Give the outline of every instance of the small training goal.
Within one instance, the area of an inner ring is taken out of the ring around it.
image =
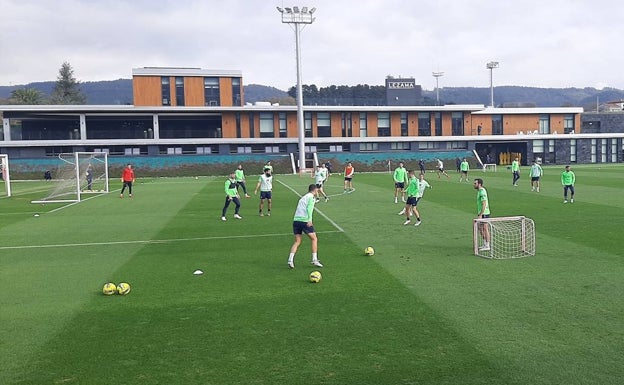
[[[8,155],[4,154],[0,154],[0,180],[4,185],[4,189],[0,192],[0,196],[10,197],[12,193],[11,192],[10,170],[9,165],[9,160]]]
[[[473,242],[474,254],[481,257],[493,259],[505,259],[518,258],[535,255],[535,226],[532,219],[522,216],[514,216],[512,217],[500,217],[492,218],[474,219],[473,234]]]
[[[32,201],[32,203],[54,203],[79,202],[84,199],[85,195],[109,193],[108,163],[108,154],[104,152],[76,152],[74,153],[62,153],[58,155],[58,160],[56,166],[49,174],[52,178],[46,182],[50,185],[46,192],[46,196],[39,200]]]

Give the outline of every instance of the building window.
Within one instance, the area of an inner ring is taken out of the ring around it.
[[[272,112],[262,112],[259,114],[260,126],[260,138],[271,138],[275,137],[274,130],[274,118]]]
[[[280,112],[279,115],[279,137],[283,138],[287,137],[287,116],[285,112]]]
[[[184,78],[182,77],[176,77],[175,79],[176,101],[176,105],[179,106],[184,106],[185,104],[184,91]]]
[[[462,136],[464,135],[464,131],[463,112],[452,112],[452,135],[455,136]]]
[[[543,158],[544,148],[544,140],[533,140],[533,151],[534,155],[540,154]]]
[[[171,104],[170,85],[170,81],[169,77],[163,77],[165,76],[161,77],[161,83],[162,105],[165,106],[170,106]]]
[[[576,162],[577,158],[577,142],[575,139],[571,139],[573,140],[570,140],[570,162]]]
[[[377,151],[378,149],[378,143],[360,143],[360,151],[362,152],[373,151]]]
[[[379,112],[377,117],[378,123],[378,136],[380,137],[384,137],[391,136],[390,123],[390,113],[388,112]]]
[[[232,105],[235,106],[241,106],[242,104],[241,91],[241,79],[239,78],[232,78]]]
[[[565,134],[572,133],[575,131],[574,122],[574,115],[568,114],[570,115],[564,115],[563,121],[563,125],[564,131]]]
[[[591,139],[591,163],[595,163],[596,162],[597,144],[597,140],[595,139]]]
[[[550,116],[546,114],[544,114],[539,116],[539,134],[550,134]]]
[[[468,145],[466,141],[454,141],[452,142],[447,142],[447,149],[467,149],[468,147]]]
[[[408,142],[395,142],[391,143],[391,150],[410,150],[410,143]]]
[[[351,137],[352,135],[352,126],[351,113],[342,113],[341,118],[341,127],[342,137]]]
[[[255,136],[255,115],[254,113],[250,113],[249,116],[249,136],[250,138],[254,138]]]
[[[437,148],[436,144],[438,143],[434,142],[426,142],[422,141],[424,142],[419,142],[419,146],[418,146],[420,150],[432,150]]]
[[[219,82],[219,78],[213,77],[204,77],[204,100],[205,106],[220,106],[220,95]]]
[[[241,139],[242,135],[241,120],[241,116],[240,112],[236,112],[235,115],[236,133],[236,137]]]
[[[312,113],[308,112],[304,112],[304,117],[305,137],[311,137],[313,136],[312,129]]]
[[[613,138],[612,140],[611,138],[611,161],[612,163],[616,163],[617,161],[617,139]]]
[[[601,161],[602,163],[606,163],[607,161],[607,139],[601,139]]]
[[[196,147],[196,154],[211,154],[212,152],[212,148],[210,147],[203,146],[200,146]]]
[[[401,121],[401,128],[400,126],[401,132],[401,136],[408,136],[408,113],[406,112],[402,112],[400,117]]]
[[[317,120],[317,137],[331,137],[331,121],[329,112],[319,112],[316,114]]]
[[[418,135],[421,136],[431,136],[431,124],[430,113],[428,112],[419,112],[418,115]]]
[[[492,115],[492,135],[502,135],[503,133],[503,116],[501,115]]]
[[[438,136],[442,136],[442,115],[440,112],[436,112],[435,115],[435,135]]]
[[[361,112],[359,117],[360,125],[360,137],[367,137],[367,113],[363,112]]]

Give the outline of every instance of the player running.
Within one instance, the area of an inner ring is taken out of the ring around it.
[[[314,174],[314,182],[316,185],[316,189],[315,196],[316,202],[320,202],[319,194],[323,194],[324,199],[326,203],[329,199],[329,198],[323,189],[323,185],[327,179],[327,171],[323,165],[317,165]]]
[[[540,165],[534,160],[531,167],[530,171],[531,185],[531,191],[535,191],[540,192],[540,179],[543,174],[543,171]]]
[[[444,169],[444,165],[441,159],[438,158],[437,161],[437,170],[436,172],[439,179],[443,173],[447,178],[451,178],[450,177],[446,172]]]
[[[407,171],[404,167],[403,162],[399,162],[399,166],[395,170],[393,175],[394,185],[395,183],[394,202],[395,204],[398,203],[398,196],[399,192],[401,193],[402,201],[406,203],[405,194],[405,185],[408,180],[408,176]]]
[[[344,188],[343,193],[350,193],[354,191],[353,185],[352,181],[354,173],[354,167],[353,167],[351,162],[348,162],[346,168],[345,166],[344,175]]]
[[[294,269],[294,258],[300,244],[303,233],[307,234],[311,241],[312,260],[311,264],[317,267],[324,267],[318,259],[317,251],[318,249],[318,240],[313,226],[312,217],[314,210],[316,190],[318,189],[314,183],[308,186],[308,192],[299,199],[294,215],[293,226],[293,231],[295,239],[290,251],[288,259],[288,266],[290,269]]]
[[[272,179],[273,179],[270,168],[265,168],[263,174],[259,176],[259,179],[254,192],[256,196],[259,188],[260,191],[259,216],[264,216],[264,201],[266,198],[267,204],[267,216],[271,216],[272,198]]]

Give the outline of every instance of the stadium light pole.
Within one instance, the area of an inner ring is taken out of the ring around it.
[[[301,72],[300,32],[306,24],[312,24],[315,20],[313,15],[317,8],[313,8],[293,6],[293,7],[276,8],[281,13],[282,23],[291,25],[294,29],[295,33],[297,85],[296,84],[297,94],[297,107],[298,129],[299,165],[300,172],[305,171],[306,167],[305,158],[305,135],[303,103]]]
[[[498,68],[499,66],[499,62],[493,61],[486,63],[486,68],[490,70],[490,96],[491,96],[490,101],[490,105],[493,109],[494,105],[494,101],[493,80],[493,69]]]
[[[444,75],[444,72],[432,72],[433,77],[435,77],[436,81],[436,105],[439,105],[439,78]]]

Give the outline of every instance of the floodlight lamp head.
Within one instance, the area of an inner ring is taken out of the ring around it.
[[[299,13],[300,11],[298,6],[294,6],[293,9],[294,13]]]
[[[284,9],[278,6],[277,8],[276,6],[277,10],[281,13],[284,13]]]
[[[288,7],[284,8],[287,13],[292,13],[292,8]]]
[[[310,9],[309,12],[311,14],[313,14],[316,10],[316,8],[314,7]]]
[[[491,61],[486,64],[486,68],[488,69],[492,69],[500,67],[499,66],[499,62],[495,61]]]
[[[304,6],[301,11],[303,13],[308,13],[308,7]]]

